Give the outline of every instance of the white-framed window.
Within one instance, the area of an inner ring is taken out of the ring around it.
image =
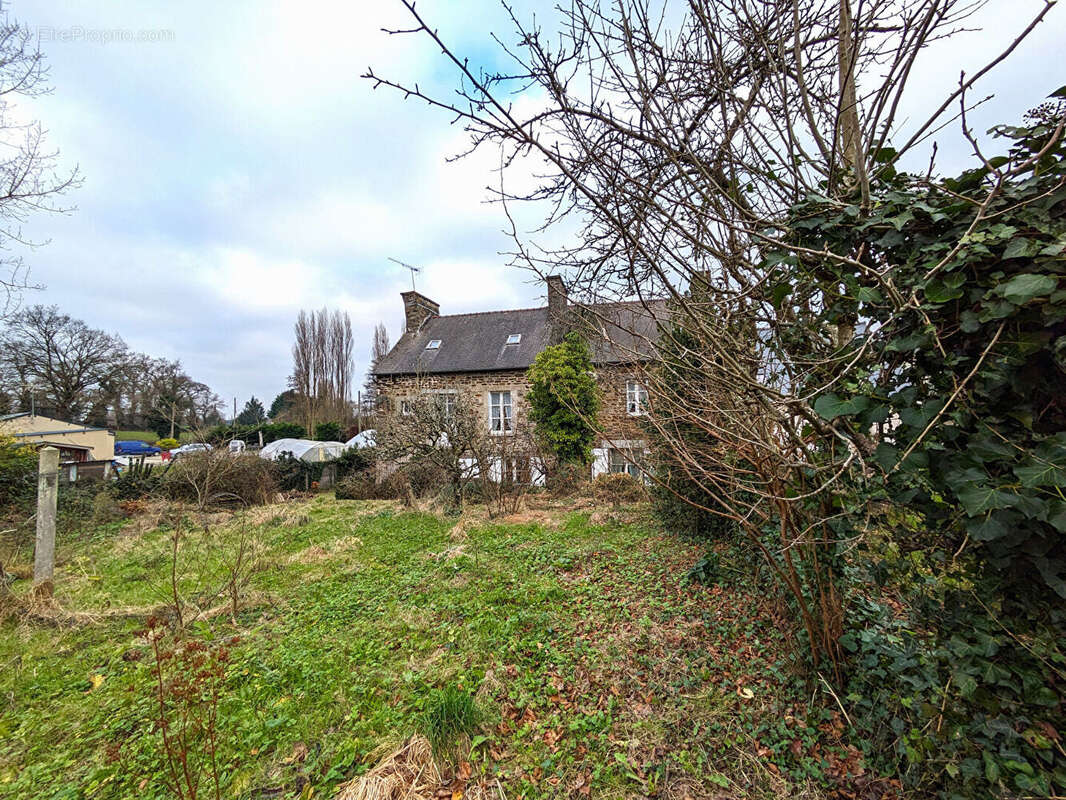
[[[641,460],[634,450],[624,450],[617,448],[610,448],[608,455],[608,468],[611,473],[626,473],[639,480],[642,476],[642,471],[639,465]]]
[[[505,343],[507,345],[518,345],[521,341],[521,334],[519,333],[509,334]]]
[[[454,418],[457,399],[456,392],[439,392],[435,394],[435,401],[441,409],[446,420],[451,420]]]
[[[646,389],[638,382],[634,380],[629,380],[626,384],[626,402],[627,414],[631,416],[641,416],[647,411],[648,397]]]
[[[439,349],[441,345],[441,340],[437,339],[433,339],[428,342],[425,349],[430,350],[435,349]]]
[[[401,398],[399,402],[401,416],[409,416],[413,414],[413,407],[414,405],[412,400],[408,398]]]
[[[490,431],[495,434],[510,433],[513,429],[513,414],[512,395],[510,391],[491,391],[489,395],[489,417]]]

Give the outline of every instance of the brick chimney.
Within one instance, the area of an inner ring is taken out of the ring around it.
[[[438,316],[440,311],[439,304],[414,290],[400,293],[404,303],[406,332],[417,332],[426,319],[432,316]]]
[[[548,310],[548,318],[550,329],[550,340],[553,344],[561,341],[568,327],[568,300],[566,288],[562,278],[557,275],[551,275],[544,278],[547,288]]]

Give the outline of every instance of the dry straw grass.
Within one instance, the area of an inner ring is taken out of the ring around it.
[[[362,538],[355,536],[348,536],[320,544],[311,544],[306,548],[291,555],[285,560],[289,563],[312,564],[335,558],[343,557],[357,551],[362,545]]]
[[[283,502],[264,506],[252,507],[242,510],[242,518],[249,524],[255,526],[282,527],[298,527],[310,523],[310,516],[301,506]]]
[[[67,609],[54,597],[45,596],[31,590],[15,594],[6,588],[0,591],[0,622],[11,618],[19,623],[42,625],[60,628],[75,628],[95,625],[114,620],[137,619],[142,620],[152,616],[173,617],[173,605],[166,603],[141,606],[114,606],[96,611],[80,611]],[[190,604],[185,607],[185,624],[198,620],[207,620],[231,614],[233,610],[232,602],[227,600],[214,606],[202,609]],[[237,611],[260,607],[268,601],[268,596],[258,592],[246,592],[237,603]]]
[[[425,556],[427,560],[444,561],[455,559],[465,554],[466,550],[466,544],[457,544],[446,548],[439,552],[428,552]]]
[[[335,800],[432,800],[443,782],[434,760],[432,749],[427,739],[415,734],[398,749],[387,756],[365,775],[342,785],[335,796]]]

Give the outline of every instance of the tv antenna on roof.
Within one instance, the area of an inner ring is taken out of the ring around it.
[[[412,290],[415,290],[415,274],[421,272],[421,268],[406,263],[394,258],[389,257],[388,260],[392,261],[397,264],[411,271]]]

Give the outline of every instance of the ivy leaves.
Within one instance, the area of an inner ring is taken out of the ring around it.
[[[1001,297],[1018,307],[1037,297],[1050,295],[1058,286],[1058,276],[1024,273],[1015,276],[991,290],[990,295]],[[1007,248],[1004,254],[1004,258],[1013,258],[1010,253],[1016,242],[1029,243],[1025,240],[1014,240]]]
[[[837,509],[857,509],[850,518],[833,520],[833,531],[859,541],[872,528],[885,532],[895,548],[911,548],[899,567],[919,607],[923,641],[898,637],[896,612],[859,622],[841,642],[855,657],[854,695],[868,723],[885,715],[891,743],[916,782],[928,778],[921,765],[930,759],[948,796],[976,796],[1020,790],[1034,795],[1066,791],[1066,756],[1040,728],[1063,701],[1046,671],[1061,675],[1066,659],[1054,643],[1064,638],[1066,587],[1066,255],[1066,146],[1050,124],[1041,124],[999,131],[1015,140],[1009,152],[936,187],[902,173],[883,173],[865,213],[851,217],[837,205],[815,197],[795,209],[794,243],[805,252],[834,252],[840,259],[789,260],[786,251],[771,255],[776,266],[774,306],[792,305],[800,327],[789,363],[812,364],[825,355],[811,348],[844,320],[858,332],[849,346],[834,349],[835,366],[811,376],[811,384],[831,387],[815,393],[810,406],[840,434],[874,441],[872,455],[835,487]],[[994,183],[990,169],[1009,167],[1011,177]],[[860,588],[851,600],[861,616],[867,598]],[[1036,630],[1051,644],[1037,653]]]
[[[798,245],[841,253],[862,253],[869,264],[881,265],[897,296],[914,297],[918,303],[892,305],[882,283],[840,261],[817,264],[818,285],[847,287],[845,293],[825,292],[826,306],[814,324],[829,325],[857,313],[859,334],[840,362],[855,358],[855,371],[871,376],[866,381],[842,380],[813,399],[812,408],[824,419],[864,436],[880,423],[874,461],[882,470],[884,496],[903,498],[958,544],[966,534],[984,550],[987,568],[1018,581],[1026,592],[1042,584],[1066,598],[1066,406],[1066,254],[1066,152],[1061,141],[1048,145],[1049,132],[1035,128],[1013,130],[1020,143],[992,166],[1019,163],[1038,150],[1054,155],[1002,185],[981,219],[973,219],[991,187],[985,166],[945,182],[950,191],[942,192],[900,173],[879,186],[868,215],[850,220],[834,206],[815,200],[795,211],[806,225],[796,233]],[[801,286],[800,276],[781,275],[790,286]],[[776,264],[784,267],[788,259],[778,254]]]
[[[860,396],[841,398],[833,392],[820,395],[815,401],[813,405],[814,410],[822,417],[827,420],[833,420],[840,416],[854,415],[866,409],[869,405],[869,401],[866,397]]]
[[[528,371],[530,389],[527,395],[529,415],[539,439],[564,463],[588,463],[591,459],[591,446],[595,436],[594,424],[600,407],[600,400],[588,346],[575,332],[566,335],[563,342],[546,348],[538,355]]]

